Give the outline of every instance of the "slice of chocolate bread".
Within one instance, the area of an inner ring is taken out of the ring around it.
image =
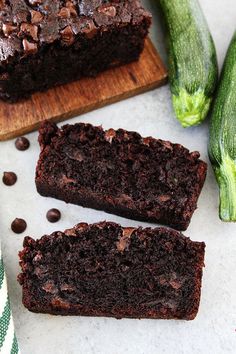
[[[47,235],[36,241],[29,237],[24,239],[24,249],[19,253],[22,272],[18,278],[23,288],[23,303],[30,311],[62,315],[108,316],[119,318],[126,317],[143,318],[184,319],[188,320],[194,319],[198,311],[201,289],[202,269],[204,265],[204,254],[205,244],[201,242],[193,242],[178,232],[167,228],[123,228],[117,224],[109,222],[103,222],[90,225],[83,223],[79,224],[72,229]]]
[[[102,210],[129,218],[137,219],[165,224],[180,230],[185,230],[188,226],[193,213],[196,208],[198,198],[206,176],[206,164],[200,160],[198,151],[191,153],[181,145],[151,138],[142,138],[138,133],[130,132],[120,129],[116,131],[112,129],[105,131],[100,127],[95,127],[89,124],[66,125],[60,129],[52,123],[46,122],[41,126],[39,133],[39,140],[41,151],[36,173],[36,186],[40,195],[53,197],[84,206]]]

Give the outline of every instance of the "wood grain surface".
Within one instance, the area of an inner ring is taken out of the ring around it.
[[[0,140],[5,140],[19,136],[37,129],[41,121],[48,119],[57,122],[98,108],[121,100],[160,86],[164,84],[167,80],[167,72],[156,50],[150,40],[147,38],[144,50],[139,61],[123,66],[107,70],[99,75],[95,78],[85,78],[78,81],[54,88],[44,92],[34,94],[31,98],[14,104],[0,102]]]

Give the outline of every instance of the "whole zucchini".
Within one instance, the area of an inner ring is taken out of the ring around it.
[[[160,0],[161,9],[162,9],[167,27],[167,33],[169,64],[169,75],[174,109],[177,117],[183,127],[187,127],[200,124],[205,118],[208,112],[216,86],[218,75],[218,70],[215,46],[203,13],[197,0]]]
[[[209,151],[209,155],[220,190],[220,208],[219,212],[220,218],[224,221],[236,221],[236,32],[235,32],[227,53],[218,90],[213,106],[211,117]]]

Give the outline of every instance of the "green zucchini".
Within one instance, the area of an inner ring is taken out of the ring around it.
[[[218,67],[215,46],[202,10],[197,0],[160,0],[161,9],[163,13],[167,29],[167,38],[169,62],[169,74],[173,105],[177,118],[183,127],[187,127],[200,124],[205,118],[209,110],[216,85],[218,77]]]
[[[235,32],[227,53],[218,89],[211,114],[209,150],[209,155],[220,190],[220,202],[219,215],[222,221],[236,221],[236,32]]]

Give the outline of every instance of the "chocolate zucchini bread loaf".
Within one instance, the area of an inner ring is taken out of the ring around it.
[[[83,76],[93,76],[110,67],[137,60],[144,46],[144,40],[147,35],[151,20],[150,14],[145,11],[138,0],[55,0],[1,0],[0,5],[0,99],[15,101],[39,90],[44,90],[53,86],[81,78]]]
[[[36,172],[36,184],[38,192],[44,196],[48,196],[84,206],[102,210],[130,218],[166,224],[180,230],[185,230],[188,226],[192,215],[196,207],[197,201],[206,176],[206,164],[200,160],[198,151],[191,153],[181,145],[151,138],[142,138],[139,134],[120,129],[116,131],[112,129],[105,131],[100,127],[95,127],[89,124],[66,125],[60,129],[54,124],[44,121],[39,132],[39,140],[41,151]]]
[[[197,315],[200,299],[202,271],[204,264],[204,256],[205,244],[201,242],[193,242],[178,232],[167,228],[123,228],[117,224],[109,222],[103,222],[90,225],[83,223],[79,224],[72,229],[47,235],[36,241],[29,237],[24,238],[24,248],[19,254],[22,271],[18,279],[23,288],[23,303],[30,311],[62,315],[108,316],[119,318],[126,317],[145,318],[182,319],[191,320]]]

